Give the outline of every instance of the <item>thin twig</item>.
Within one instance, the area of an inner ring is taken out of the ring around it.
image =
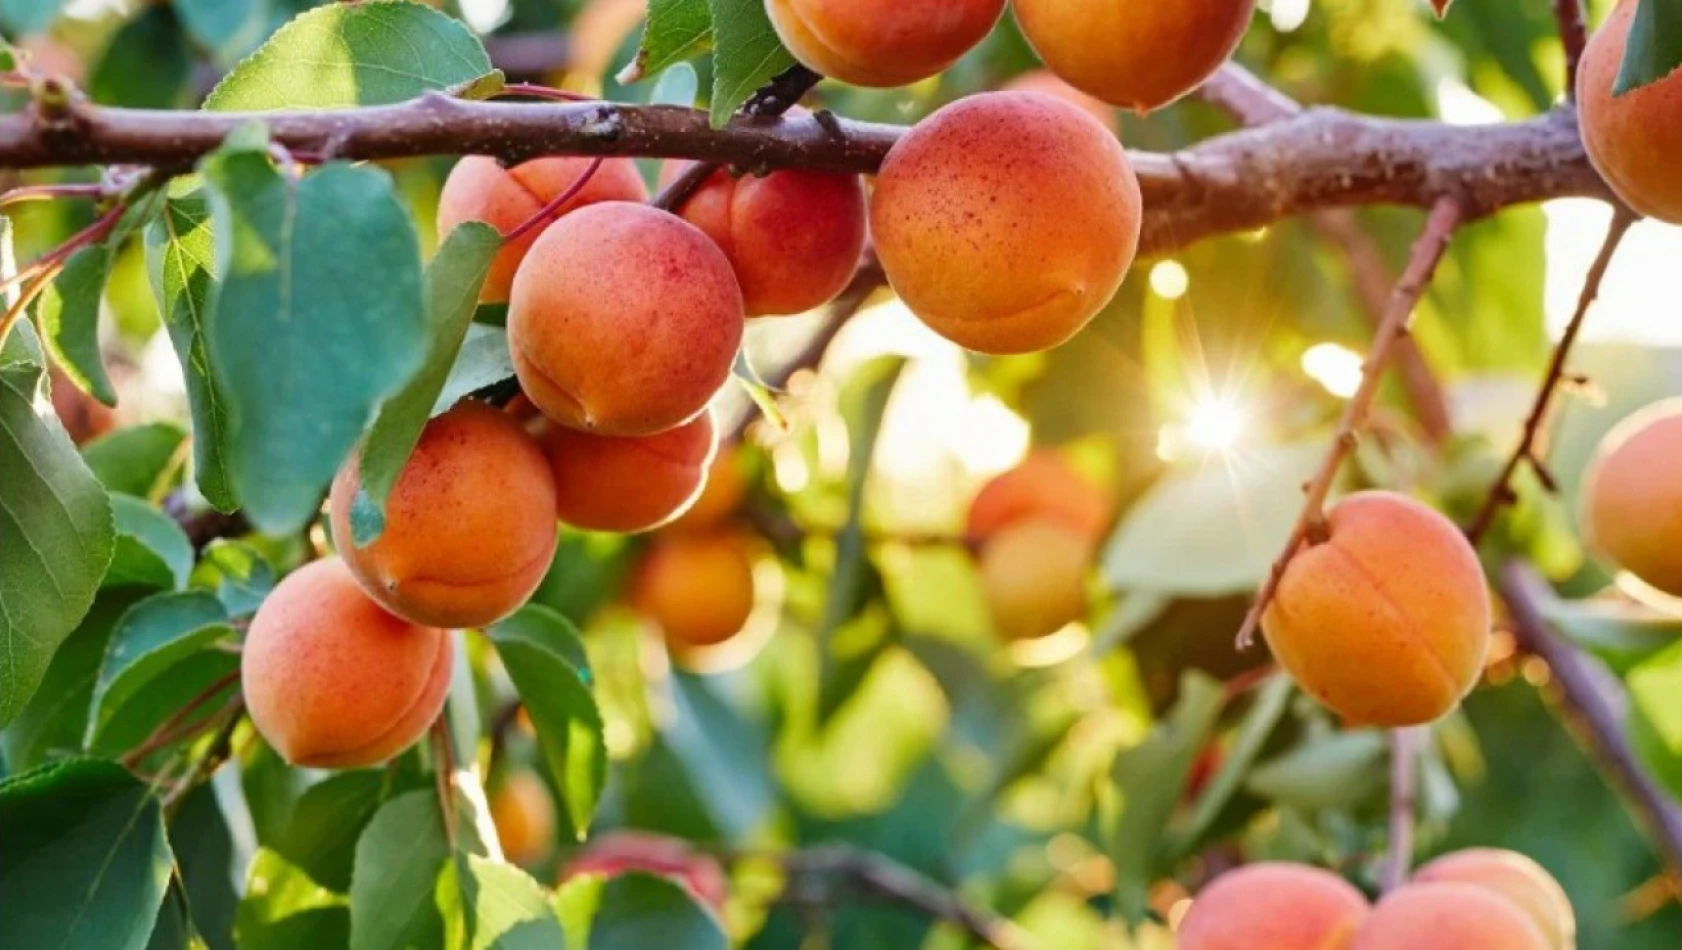
[[[803,66],[797,65],[781,73],[746,101],[738,111],[739,116],[764,118],[781,116],[796,105],[803,96],[822,79],[820,75]],[[722,166],[716,163],[698,162],[688,168],[651,200],[652,206],[675,213]]]
[[[14,325],[38,295],[47,288],[62,268],[62,263],[53,263],[38,272],[17,291],[17,296],[0,316],[0,344],[4,343]],[[0,293],[6,292],[9,288],[0,286]]]
[[[214,772],[228,756],[233,734],[244,714],[246,708],[242,691],[236,691],[218,713],[222,718],[221,725],[203,753],[197,758],[187,772],[163,797],[163,806],[167,817],[171,816],[185,794]]]
[[[103,186],[97,183],[77,183],[75,184],[47,184],[23,186],[15,188],[0,194],[0,207],[32,201],[41,201],[68,198],[99,198],[103,193]]]
[[[1197,95],[1245,126],[1261,126],[1292,117],[1303,111],[1301,105],[1242,66],[1233,61],[1223,66],[1198,89]]]
[[[213,681],[156,727],[151,734],[136,747],[123,755],[120,760],[123,765],[132,769],[153,752],[201,730],[215,719],[215,714],[191,723],[185,723],[186,718],[230,684],[239,680],[240,672],[235,670]]]
[[[1682,805],[1668,795],[1640,763],[1625,733],[1623,704],[1628,700],[1617,693],[1617,680],[1552,631],[1542,606],[1552,595],[1546,582],[1528,565],[1515,560],[1502,567],[1497,576],[1498,589],[1511,614],[1512,630],[1520,650],[1546,662],[1558,687],[1556,695],[1579,742],[1625,796],[1626,802],[1641,824],[1672,879],[1682,883]]]
[[[1407,267],[1396,285],[1365,362],[1361,384],[1345,406],[1329,450],[1305,489],[1305,502],[1281,554],[1272,565],[1236,637],[1238,649],[1247,649],[1253,640],[1254,632],[1287,566],[1303,543],[1324,527],[1323,508],[1342,465],[1356,444],[1358,433],[1376,397],[1380,379],[1396,342],[1405,335],[1412,315],[1463,216],[1461,205],[1453,196],[1438,199],[1412,249]]]
[[[1412,861],[1416,790],[1416,766],[1424,734],[1419,728],[1399,728],[1390,731],[1391,767],[1388,845],[1380,883],[1382,891],[1388,893],[1405,883]]]
[[[1556,392],[1565,376],[1565,369],[1572,349],[1591,306],[1598,296],[1604,277],[1622,240],[1630,228],[1639,218],[1625,207],[1617,205],[1601,246],[1585,277],[1576,307],[1553,353],[1539,389],[1523,425],[1521,436],[1466,530],[1466,535],[1473,544],[1479,543],[1491,528],[1500,509],[1516,499],[1512,482],[1521,464],[1527,464],[1541,476],[1545,484],[1553,484],[1543,461],[1544,453],[1539,443]]]
[[[1554,0],[1553,8],[1564,53],[1566,72],[1565,96],[1569,99],[1574,98],[1579,63],[1587,42],[1587,32],[1582,0]]]
[[[497,97],[525,97],[564,102],[585,102],[598,101],[598,97],[568,91],[534,83],[510,83],[497,92]]]
[[[552,221],[557,217],[560,209],[568,202],[572,200],[586,187],[602,165],[605,159],[599,156],[594,158],[569,186],[557,194],[538,211],[524,222],[502,235],[504,242],[515,241],[533,229]]]

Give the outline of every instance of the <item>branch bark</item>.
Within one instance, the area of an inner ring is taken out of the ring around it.
[[[1574,99],[1578,65],[1587,42],[1588,31],[1586,27],[1583,0],[1553,0],[1553,8],[1565,56],[1566,80],[1565,94],[1567,99]]]

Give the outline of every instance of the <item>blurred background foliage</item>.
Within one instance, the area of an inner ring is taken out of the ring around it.
[[[1297,513],[1298,492],[1355,380],[1371,327],[1344,254],[1306,221],[1208,241],[1140,265],[1112,306],[1072,343],[1044,355],[988,359],[965,356],[880,294],[844,329],[819,368],[789,381],[782,425],[761,419],[733,460],[748,487],[738,530],[754,539],[757,606],[747,632],[716,655],[672,660],[622,594],[645,540],[570,534],[537,599],[583,628],[612,764],[599,826],[642,828],[735,847],[845,841],[886,854],[1001,909],[1056,947],[1167,946],[1163,926],[1198,882],[1236,860],[1275,856],[1330,865],[1370,889],[1384,835],[1386,748],[1377,732],[1345,729],[1279,683],[1245,684],[1266,657],[1230,648],[1245,605]],[[1511,440],[1611,212],[1595,202],[1569,200],[1504,212],[1459,234],[1415,321],[1415,338],[1445,387],[1455,438],[1432,446],[1392,379],[1350,481],[1420,493],[1463,521],[1473,512]],[[1573,895],[1585,948],[1674,949],[1682,937],[1682,910],[1658,883],[1658,863],[1609,788],[1549,711],[1546,667],[1513,660],[1510,637],[1482,689],[1432,733],[1421,796],[1421,855],[1472,845],[1505,845],[1538,858]],[[1270,0],[1238,57],[1301,102],[1467,123],[1534,116],[1561,96],[1562,56],[1547,3],[1461,0],[1441,23],[1417,0]],[[1642,223],[1614,265],[1575,362],[1593,381],[1574,394],[1551,446],[1560,497],[1526,481],[1489,550],[1531,558],[1562,590],[1558,621],[1647,688],[1634,702],[1654,722],[1682,716],[1682,653],[1664,649],[1682,624],[1606,605],[1609,579],[1582,551],[1574,511],[1581,471],[1600,436],[1629,410],[1682,390],[1682,323],[1671,284],[1682,232]],[[1092,616],[1046,640],[1006,646],[992,632],[972,560],[957,539],[968,500],[983,480],[1015,464],[1031,446],[1058,446],[1114,494],[1120,514],[1095,576]],[[48,69],[71,75],[99,103],[188,108],[224,70],[309,0],[76,1],[42,34],[26,0],[5,0],[0,19]],[[122,399],[114,419],[65,396],[94,468],[153,498],[183,435],[185,397],[135,241],[118,257],[107,292],[104,343]],[[491,37],[568,36],[571,55],[531,78],[620,100],[648,101],[657,83],[615,81],[637,45],[637,0],[446,0],[441,6]],[[820,928],[833,949],[959,945],[919,915],[867,905],[766,909],[743,897],[770,889],[751,862],[739,865],[730,927],[753,947],[789,947]],[[1036,64],[1010,22],[944,77],[896,91],[819,86],[821,104],[853,119],[908,123],[957,96],[997,86]],[[538,743],[506,706],[513,690],[487,648],[473,650],[491,792],[538,767]],[[264,842],[300,801],[298,778],[261,750],[242,764],[248,827]],[[1129,147],[1169,151],[1232,128],[1217,110],[1194,100],[1121,126]],[[295,543],[225,542],[196,579],[227,590],[284,570],[300,556]],[[21,261],[49,249],[91,220],[84,203],[50,202],[8,208]],[[390,163],[430,249],[436,197],[450,158]],[[810,315],[753,324],[749,355],[763,369],[788,358],[821,317]],[[1394,272],[1419,221],[1415,212],[1364,208],[1355,216]],[[11,730],[5,750],[11,772],[39,762],[56,745],[52,733]],[[95,645],[125,604],[102,600],[71,641]],[[1643,749],[1673,779],[1682,774],[1682,751],[1656,729]],[[553,876],[571,852],[555,839],[527,857],[539,877]],[[1113,910],[1149,923],[1128,939],[1103,918]],[[22,175],[26,182],[90,180],[74,171]],[[749,411],[745,396],[728,393],[726,418]]]

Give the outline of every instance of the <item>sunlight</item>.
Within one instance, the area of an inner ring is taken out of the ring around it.
[[[1682,320],[1677,320],[1674,297],[1668,293],[1673,263],[1682,255],[1682,228],[1645,220],[1635,226],[1625,238],[1606,275],[1600,294],[1591,306],[1582,334],[1583,342],[1611,342],[1650,346],[1682,346]],[[1547,221],[1544,299],[1549,336],[1557,340],[1574,309],[1585,276],[1603,240],[1612,211],[1608,204],[1594,199],[1574,198],[1549,201],[1541,205]]]
[[[1224,397],[1211,397],[1200,400],[1194,407],[1185,424],[1185,439],[1188,444],[1210,451],[1226,452],[1233,448],[1243,433],[1245,416],[1241,408],[1233,401]]]
[[[1152,291],[1161,298],[1175,300],[1184,296],[1189,288],[1189,275],[1183,265],[1173,260],[1162,260],[1153,266],[1149,274],[1149,283]]]
[[[1363,359],[1359,353],[1339,344],[1327,342],[1311,346],[1301,356],[1300,364],[1303,372],[1333,395],[1347,399],[1354,394],[1361,384]]]

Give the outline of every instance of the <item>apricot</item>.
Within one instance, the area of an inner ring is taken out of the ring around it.
[[[1093,116],[1067,102],[1038,93],[994,92],[972,96],[947,105],[916,125],[895,144],[882,166],[870,203],[870,226],[886,276],[907,307],[936,332],[969,349],[988,354],[1026,353],[1059,345],[1087,324],[1118,290],[1138,247],[1141,207],[1139,185],[1120,143]]]
[[[1682,177],[1676,173],[1676,156],[1682,153],[1682,71],[1674,71],[1652,83],[1615,97],[1612,91],[1623,60],[1630,27],[1638,5],[1636,0],[1621,0],[1588,42],[1579,63],[1576,92],[1580,132],[1591,162],[1618,197],[1637,212],[1674,224],[1682,223]]]
[[[740,453],[732,447],[724,446],[716,453],[708,470],[700,493],[691,505],[665,526],[667,531],[691,533],[714,530],[726,524],[739,510],[748,490],[748,486]]]
[[[1167,104],[1194,90],[1229,59],[1249,26],[1254,10],[1255,0],[1177,0],[1171,3],[1147,2],[1072,3],[1067,0],[1016,0],[1014,8],[1021,32],[1048,68],[1071,85],[1108,103],[1145,113]]]
[[[340,555],[370,596],[389,610],[413,622],[446,627],[479,627],[507,616],[528,600],[549,567],[557,541],[555,488],[545,455],[515,419],[484,404],[465,402],[430,421],[389,494],[383,531],[372,543],[358,547],[352,528],[352,511],[360,489],[360,463],[355,455],[341,468],[330,494],[330,521]]]
[[[489,801],[489,812],[504,853],[509,861],[518,864],[533,864],[543,859],[552,847],[555,838],[556,816],[554,801],[547,787],[539,777],[528,770],[519,770],[507,774]]]
[[[1092,545],[1088,538],[1060,521],[1036,516],[1012,524],[996,532],[981,548],[979,567],[983,591],[997,631],[1010,640],[1034,639],[1048,635],[1087,615],[1086,575],[1091,562]]]
[[[1478,848],[1451,853],[1430,862],[1418,869],[1412,878],[1415,883],[1448,882],[1483,887],[1503,898],[1525,913],[1542,932],[1552,950],[1572,950],[1576,944],[1576,925],[1572,907],[1564,889],[1540,864],[1523,854],[1503,849]]]
[[[1366,919],[1349,946],[1349,950],[1416,950],[1429,947],[1433,950],[1549,950],[1549,941],[1525,913],[1508,901],[1485,887],[1456,883],[1413,883],[1398,889],[1379,902]]]
[[[739,538],[728,534],[677,534],[658,537],[645,552],[632,578],[630,602],[658,625],[673,648],[709,647],[725,642],[742,630],[754,606],[753,568],[746,546]]]
[[[715,913],[722,913],[728,897],[728,879],[719,861],[710,855],[694,851],[682,840],[630,829],[606,833],[592,839],[585,849],[563,867],[559,881],[586,874],[611,877],[630,872],[639,872],[668,878],[686,889],[700,902],[713,909]]]
[[[1002,14],[1005,0],[766,0],[766,11],[780,39],[797,60],[818,73],[858,86],[889,87],[910,84],[942,72],[986,37]]]
[[[1368,913],[1367,900],[1354,886],[1331,872],[1308,866],[1278,862],[1249,864],[1218,876],[1197,894],[1176,933],[1178,950],[1342,950]]]
[[[441,711],[449,687],[454,648],[447,631],[406,621],[385,611],[365,594],[345,563],[334,557],[306,564],[283,579],[261,604],[246,635],[241,658],[242,690],[255,727],[286,761],[295,765],[325,768],[358,768],[382,763],[417,741]]]
[[[1076,88],[1049,70],[1035,69],[1017,75],[1000,87],[1003,91],[1035,92],[1060,99],[1078,107],[1090,114],[1114,135],[1120,131],[1120,124],[1114,108],[1102,100]]]
[[[566,523],[580,529],[629,533],[648,530],[665,523],[687,508],[699,495],[716,448],[716,434],[711,412],[704,412],[691,421],[668,431],[648,436],[624,437],[598,435],[574,430],[552,423],[539,423],[538,440],[548,458],[554,480],[559,517]]]
[[[507,234],[542,210],[548,202],[573,186],[592,164],[592,159],[579,156],[541,157],[507,168],[488,156],[464,156],[451,170],[440,193],[436,224],[440,238],[465,221],[482,221]],[[605,201],[646,201],[648,194],[642,178],[631,158],[605,159],[581,190],[556,211],[551,221],[584,206]],[[508,302],[515,273],[546,225],[505,243],[495,256],[479,293],[481,303]]]
[[[1277,660],[1309,694],[1355,723],[1394,727],[1432,722],[1453,708],[1470,689],[1481,672],[1488,645],[1491,620],[1490,601],[1476,554],[1456,526],[1440,513],[1408,497],[1391,492],[1371,491],[1350,495],[1329,510],[1326,539],[1306,544],[1289,562],[1262,619],[1262,628]]]
[[[747,316],[803,313],[827,302],[844,290],[858,266],[865,241],[865,203],[862,183],[856,175],[790,170],[738,177],[720,168],[682,205],[681,216],[708,235],[728,257],[742,290]],[[661,178],[669,182],[681,174],[691,163],[667,162]]]
[[[1653,404],[1621,421],[1603,440],[1590,467],[1584,492],[1586,523],[1591,544],[1612,562],[1653,588],[1675,596],[1682,596],[1682,473],[1682,398]]]
[[[1109,527],[1113,514],[1110,499],[1100,488],[1074,468],[1063,454],[1055,450],[1042,448],[1031,451],[1021,463],[988,481],[971,501],[966,520],[966,537],[975,542],[984,541],[1008,525],[1029,517],[1045,517],[1061,522],[1095,544]]]
[[[673,428],[697,416],[728,378],[744,331],[743,298],[727,258],[704,233],[677,217],[645,205],[609,201],[575,211],[548,228],[533,245],[515,278],[507,322],[510,351],[522,388],[548,417],[568,427],[621,436],[647,435]]]

